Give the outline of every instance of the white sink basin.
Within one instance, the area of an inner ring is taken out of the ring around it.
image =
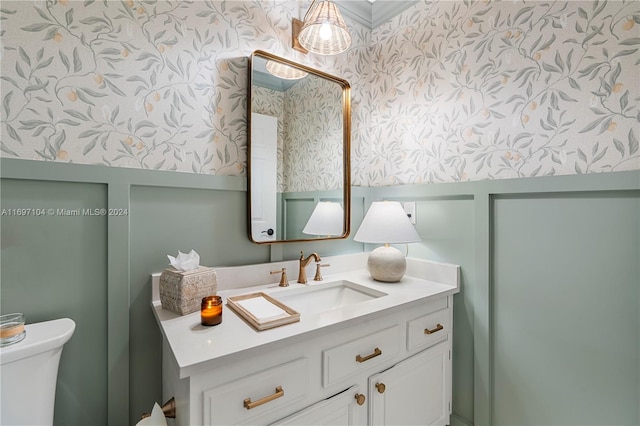
[[[357,304],[371,300],[387,295],[387,293],[372,289],[365,286],[344,280],[340,280],[315,285],[288,289],[273,294],[271,295],[301,314],[315,314],[350,305]]]

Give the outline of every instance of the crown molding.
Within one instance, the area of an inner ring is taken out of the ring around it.
[[[408,1],[396,0],[376,0],[372,2],[368,0],[334,0],[340,7],[341,12],[347,17],[371,29],[373,29],[386,22],[392,18],[418,2],[417,0]]]

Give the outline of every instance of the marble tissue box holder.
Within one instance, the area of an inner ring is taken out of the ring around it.
[[[215,269],[201,266],[196,269],[185,271],[180,271],[174,268],[167,268],[161,273],[159,287],[160,299],[162,308],[181,315],[186,315],[200,310],[201,301],[203,297],[217,294],[217,279]]]

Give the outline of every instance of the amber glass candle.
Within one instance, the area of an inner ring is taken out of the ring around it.
[[[0,316],[0,346],[5,346],[19,342],[24,339],[26,335],[25,324],[25,319],[23,313],[14,313]]]
[[[207,296],[202,299],[201,306],[201,324],[205,326],[212,326],[220,324],[222,321],[222,298],[219,296]]]

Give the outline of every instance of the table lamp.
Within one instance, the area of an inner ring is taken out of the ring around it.
[[[384,244],[384,246],[378,247],[371,252],[368,258],[367,264],[370,275],[375,280],[385,282],[398,282],[406,272],[406,259],[403,253],[388,244],[417,242],[421,240],[419,235],[411,223],[402,206],[399,202],[383,201],[381,202],[373,202],[366,214],[354,238],[357,242]]]
[[[336,202],[323,201],[317,203],[308,221],[302,231],[305,234],[326,236],[341,235],[344,233],[344,213],[341,204]]]

